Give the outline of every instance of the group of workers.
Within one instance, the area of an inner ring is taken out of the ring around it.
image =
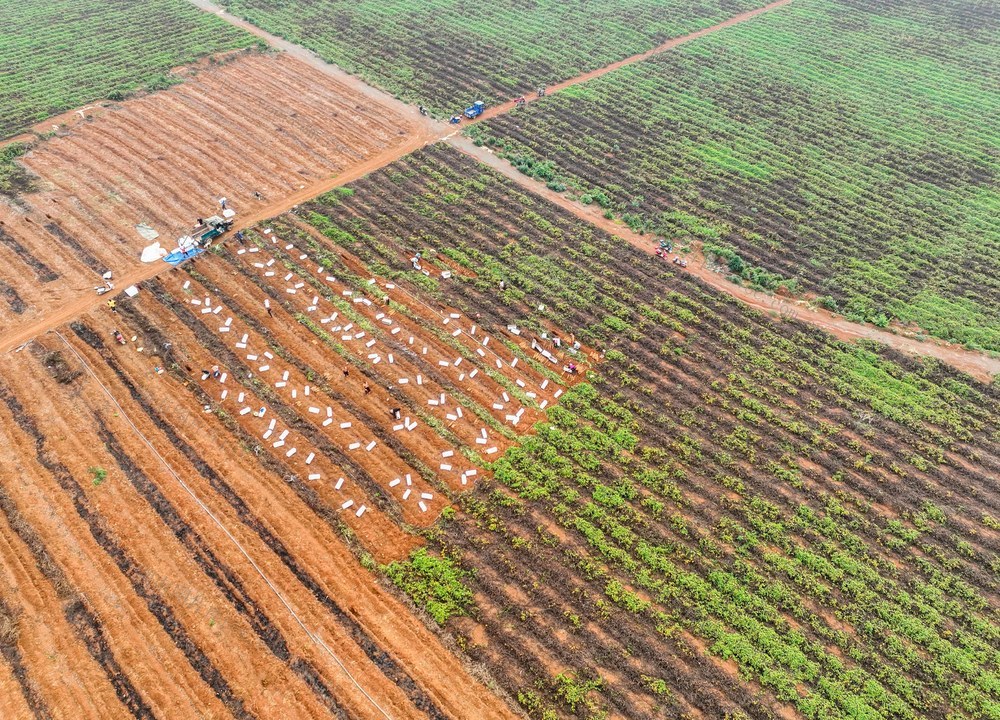
[[[667,259],[669,255],[673,250],[673,242],[661,238],[659,245],[655,251],[656,256],[665,259]],[[679,267],[686,268],[688,264],[687,260],[675,254],[671,262]]]

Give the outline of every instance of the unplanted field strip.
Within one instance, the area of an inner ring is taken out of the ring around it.
[[[181,477],[173,469],[133,422],[111,392],[102,382],[86,360],[57,330],[56,335],[86,369],[123,418],[168,472],[199,507],[230,540],[285,608],[287,612],[315,645],[328,655],[378,712],[384,717],[391,720],[391,716],[373,699],[352,674],[341,660],[316,632],[310,629],[296,613],[289,602],[237,539]]]

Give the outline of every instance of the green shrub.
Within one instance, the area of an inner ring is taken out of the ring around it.
[[[432,555],[423,547],[412,552],[408,560],[394,562],[384,567],[384,571],[394,584],[412,598],[415,603],[426,610],[441,626],[451,617],[457,615],[467,615],[474,602],[473,592],[462,582],[470,574],[447,556]]]

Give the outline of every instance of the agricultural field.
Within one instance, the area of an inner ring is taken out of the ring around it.
[[[706,252],[707,260],[738,281],[771,291],[804,295],[849,318],[884,326],[894,323],[975,349],[1000,351],[1000,195],[997,190],[1000,109],[1000,13],[996,4],[964,1],[797,0],[788,6],[570,89],[469,130],[478,141],[496,147],[522,171],[585,202],[598,204],[633,227]]]
[[[76,125],[67,133],[39,142],[18,160],[35,191],[0,199],[0,329],[5,332],[90,294],[108,268],[120,277],[150,268],[139,263],[140,250],[148,243],[135,229],[142,223],[159,233],[161,244],[169,250],[196,220],[219,210],[218,200],[225,196],[240,219],[276,214],[294,203],[288,200],[344,171],[364,166],[385,152],[405,152],[406,144],[422,137],[411,121],[351,87],[286,54],[253,54],[201,72],[178,86],[127,102]]]
[[[0,680],[15,716],[385,717],[642,717],[987,718],[997,715],[999,515],[993,484],[1000,465],[1000,396],[996,387],[874,345],[846,345],[793,320],[771,320],[518,187],[447,144],[436,144],[264,222],[176,271],[145,280],[136,299],[119,298],[118,313],[94,310],[0,358],[0,449],[17,479],[0,487]]]
[[[0,2],[0,138],[8,137],[61,112],[101,99],[120,100],[135,90],[163,88],[174,82],[169,70],[216,53],[250,47],[259,43],[251,35],[196,9],[184,0],[119,0],[103,2],[92,0],[53,0],[46,2]]]
[[[1000,467],[1000,397],[995,386],[982,385],[937,363],[919,361],[870,345],[846,345],[795,321],[770,320],[515,187],[448,147],[437,145],[299,209],[296,215],[383,276],[422,287],[428,295],[486,324],[513,324],[549,351],[560,352],[549,338],[560,327],[563,353],[573,338],[604,356],[529,434],[490,467],[491,476],[424,533],[429,546],[386,568],[389,577],[422,604],[467,655],[485,666],[531,717],[890,717],[995,718],[1000,697],[996,682],[1000,529],[994,480]],[[447,283],[410,270],[408,258],[418,251],[427,268],[454,273]]]
[[[396,99],[263,32],[281,52],[240,52],[250,37],[181,1],[101,5],[60,0],[52,10],[0,8],[0,20],[17,21],[14,73],[93,96],[162,87],[101,107],[45,136],[0,150],[0,718],[478,719],[583,720],[1000,720],[1000,376],[987,383],[927,356],[898,351],[927,344],[861,327],[894,343],[844,342],[822,332],[823,306],[852,318],[1000,352],[1000,197],[996,183],[1000,126],[1000,11],[975,0],[792,0],[651,0],[512,3],[229,0],[226,7],[397,94]],[[477,96],[492,102],[604,66],[606,74],[457,132],[397,98],[449,113]],[[152,234],[170,249],[200,216],[234,211],[234,231],[176,269],[138,259]],[[58,110],[23,96],[8,122],[16,129]],[[713,28],[627,67],[606,65],[704,27]],[[649,252],[661,237],[694,262],[693,273]],[[940,357],[976,355],[984,378],[996,357],[937,344]],[[114,270],[115,304],[94,293],[105,269]],[[212,58],[169,77],[167,69],[207,54]],[[30,37],[35,26],[56,63]]]
[[[457,495],[486,479],[490,467],[580,379],[535,361],[528,339],[379,276],[294,217],[282,217],[247,233],[246,243],[208,255],[178,271],[145,282],[135,300],[120,299],[118,313],[93,312],[0,359],[0,451],[19,478],[0,489],[0,579],[0,667],[12,716],[75,717],[169,717],[308,718],[331,717],[515,717],[379,580],[378,566],[402,560],[422,540],[413,533],[430,526]]]
[[[455,0],[431,0],[427,2],[366,0],[357,3],[351,0],[227,0],[223,4],[231,12],[268,31],[312,49],[325,59],[410,102],[420,102],[438,114],[449,115],[480,99],[491,105],[649,50],[664,41],[707,27],[766,4],[766,0],[595,0],[583,6],[554,0],[526,3],[510,0],[472,4]]]

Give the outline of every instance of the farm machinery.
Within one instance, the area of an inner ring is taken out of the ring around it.
[[[482,114],[485,110],[485,103],[482,101],[476,101],[464,111],[464,116],[469,119],[473,119]]]
[[[481,115],[485,112],[486,107],[484,101],[475,101],[473,105],[465,109],[464,113],[461,115],[453,115],[450,119],[450,124],[459,124],[463,117],[471,120]]]
[[[176,265],[195,257],[206,250],[211,244],[213,240],[222,235],[232,227],[235,220],[218,216],[212,216],[205,219],[199,218],[198,223],[192,230],[190,235],[185,235],[178,240],[177,247],[174,251],[168,254],[156,244],[145,249],[142,257],[144,262],[151,262],[160,257],[169,264]]]
[[[206,247],[211,244],[211,241],[223,234],[231,228],[234,221],[217,216],[212,216],[205,219],[199,219],[199,224],[192,230],[192,235],[195,245]]]

